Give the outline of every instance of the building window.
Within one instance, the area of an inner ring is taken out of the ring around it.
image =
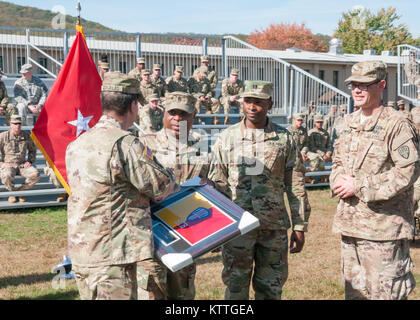
[[[3,61],[3,56],[0,56],[0,70],[1,68],[4,72]]]
[[[46,69],[47,69],[47,58],[39,58],[38,63],[43,67]],[[46,70],[45,72],[42,68],[38,68],[39,70],[39,74],[46,74]]]
[[[258,79],[260,80],[264,80],[264,68],[258,68]]]
[[[17,72],[18,74],[21,68],[26,62],[26,57],[17,57]]]
[[[339,71],[333,71],[333,86],[337,88],[338,88],[339,82]]]
[[[122,73],[127,73],[127,62],[123,61],[120,61],[119,64],[119,71]]]
[[[324,81],[325,79],[325,70],[319,70],[319,78]]]

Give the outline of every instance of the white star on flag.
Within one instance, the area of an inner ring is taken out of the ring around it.
[[[78,116],[77,120],[72,121],[68,122],[70,124],[77,127],[77,133],[76,137],[77,137],[84,131],[89,131],[90,127],[89,128],[88,124],[93,117],[94,116],[90,116],[85,118],[80,111],[79,109],[78,112]]]

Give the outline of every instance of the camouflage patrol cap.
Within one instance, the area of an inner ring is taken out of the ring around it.
[[[101,68],[107,70],[109,70],[109,63],[103,62],[101,62],[100,65]]]
[[[10,123],[15,124],[22,124],[22,119],[20,115],[12,115],[11,118]]]
[[[394,107],[395,106],[395,102],[393,101],[388,101],[387,106],[390,107]]]
[[[297,120],[304,120],[304,115],[301,113],[295,113],[293,116],[294,119]]]
[[[159,100],[159,98],[158,94],[154,93],[152,94],[147,97],[147,101],[150,101],[148,102],[152,101]]]
[[[398,106],[401,105],[405,105],[405,100],[398,100],[397,104]]]
[[[182,66],[176,66],[175,69],[176,72],[180,72],[183,73],[184,71],[184,67]]]
[[[148,69],[145,69],[141,70],[141,75],[145,75],[149,74],[150,76],[150,70]]]
[[[161,70],[161,65],[159,64],[153,64],[153,70]]]
[[[205,55],[206,56],[201,56],[200,60],[201,58],[201,62],[209,62],[209,56]]]
[[[238,76],[239,74],[239,70],[235,68],[232,69],[230,74],[233,75],[234,75]]]
[[[145,64],[145,58],[144,57],[141,57],[137,58],[137,64]]]
[[[20,73],[22,74],[27,73],[31,71],[32,71],[33,67],[31,64],[24,64],[21,68]]]
[[[385,80],[387,75],[387,66],[384,62],[380,61],[362,61],[364,62],[359,62],[352,66],[352,73],[350,77],[345,80],[345,82],[351,82],[368,83],[373,82],[379,80]]]
[[[207,76],[208,74],[208,67],[204,66],[202,66],[198,68],[198,72],[199,71],[201,75]]]
[[[102,87],[102,92],[117,92],[129,94],[139,94],[140,90],[139,89],[140,84],[138,80],[127,75],[123,74],[119,72],[109,72],[105,73]]]
[[[168,111],[176,109],[184,111],[190,114],[194,112],[195,110],[194,103],[195,105],[195,98],[190,94],[183,92],[176,92],[178,91],[169,94],[166,98],[165,103],[164,102],[165,111]]]
[[[322,114],[316,114],[314,117],[314,122],[322,122],[324,121],[323,116]]]
[[[245,89],[241,96],[242,97],[246,98],[247,97],[252,97],[262,99],[266,99],[264,100],[270,99],[271,95],[272,95],[273,85],[271,82],[265,81],[252,81],[249,80],[245,81]]]
[[[342,111],[346,111],[347,113],[347,105],[346,104],[342,104],[341,106],[340,104],[340,110]]]

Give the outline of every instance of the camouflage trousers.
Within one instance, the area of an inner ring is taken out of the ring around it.
[[[89,268],[85,267],[72,266],[81,300],[162,300],[166,299],[164,283],[164,279],[161,278],[163,267],[153,260],[150,259],[135,263],[123,265],[116,265],[96,267]]]
[[[210,98],[209,102],[203,102],[198,99],[197,100],[196,104],[195,102],[195,106],[197,113],[198,114],[203,113],[207,113],[218,114],[220,110],[220,105],[219,100],[218,100],[214,98]]]
[[[14,114],[17,114],[17,110],[15,106],[13,104],[9,104],[6,106],[2,106],[3,108],[5,117],[6,125],[10,125],[11,116]]]
[[[270,299],[273,300],[281,300],[282,288],[288,277],[288,238],[286,230],[264,230],[259,228],[229,242],[222,247],[222,253],[223,265],[222,278],[224,283],[227,287],[225,293],[225,300],[248,300],[251,278],[256,300]]]
[[[233,109],[232,113],[236,114],[243,113],[241,112],[242,108],[242,104],[236,101],[232,102],[229,99],[229,97],[220,97],[220,104],[223,106],[224,114],[230,114],[231,112],[231,108],[233,108]]]
[[[315,171],[324,171],[325,169],[325,162],[322,157],[318,154],[313,152],[307,152],[307,155],[309,159],[308,171],[312,172]]]
[[[195,284],[194,284],[196,272],[196,264],[194,263],[176,272],[172,272],[169,270],[167,270],[167,294],[168,300],[194,300],[195,296]]]
[[[14,191],[14,184],[15,176],[18,174],[25,178],[25,182],[21,187],[23,190],[30,189],[39,181],[40,177],[38,170],[35,167],[31,166],[25,169],[23,164],[21,165],[14,165],[11,167],[5,167],[1,168],[0,173],[0,177],[3,183],[9,191]]]
[[[410,256],[409,247],[409,240],[377,241],[371,241],[352,237],[342,236],[341,249],[341,265],[342,273],[345,289],[345,298],[349,300],[405,300],[415,287],[415,281],[411,271],[414,266]]]
[[[27,125],[29,126],[34,125],[36,121],[39,116],[39,114],[33,114],[28,108],[27,104],[23,103],[19,103],[16,105],[17,113],[21,116],[22,120],[22,125]]]
[[[47,164],[47,165],[44,169],[44,173],[49,177],[54,186],[58,189],[63,187],[61,183],[57,177],[53,169]]]

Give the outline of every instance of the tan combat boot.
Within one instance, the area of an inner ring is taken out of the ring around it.
[[[16,203],[18,201],[16,197],[15,196],[11,196],[8,198],[8,202],[11,203]]]
[[[20,202],[26,202],[26,199],[22,196],[18,196],[19,203]],[[17,191],[24,191],[25,189],[26,188],[22,185]]]
[[[229,119],[229,117],[225,117],[224,124],[227,125],[231,124],[231,123]]]
[[[214,125],[216,125],[220,124],[219,119],[218,121],[217,117],[214,117],[213,122]]]
[[[64,194],[62,194],[58,197],[57,197],[56,201],[60,203],[63,202],[67,201],[68,197],[68,194],[66,193]]]

